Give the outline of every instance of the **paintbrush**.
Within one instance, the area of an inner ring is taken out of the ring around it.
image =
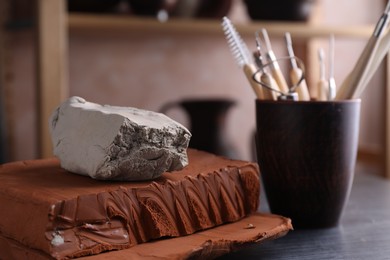
[[[264,97],[261,85],[256,82],[253,78],[257,71],[256,67],[251,60],[251,56],[249,50],[247,46],[240,36],[235,28],[231,22],[227,17],[223,17],[222,22],[222,28],[224,32],[231,52],[239,67],[242,68],[248,80],[258,99],[263,99]]]
[[[364,89],[368,76],[369,78],[370,69],[373,65],[374,58],[378,48],[379,42],[385,28],[387,27],[389,20],[388,18],[390,9],[390,1],[388,1],[387,5],[384,12],[377,23],[374,31],[367,43],[363,51],[353,69],[344,81],[341,86],[336,96],[337,100],[358,98]]]

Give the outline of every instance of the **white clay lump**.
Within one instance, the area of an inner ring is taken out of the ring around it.
[[[63,168],[71,172],[89,176],[95,179],[108,180],[134,181],[155,179],[164,172],[169,171],[180,170],[188,164],[187,149],[191,135],[185,127],[161,113],[134,108],[103,105],[96,104],[79,97],[72,97],[63,103],[52,113],[49,122],[54,155],[58,157]]]

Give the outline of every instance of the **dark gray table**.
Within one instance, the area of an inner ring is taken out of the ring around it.
[[[306,230],[295,230],[290,232],[284,237],[275,240],[252,246],[242,250],[221,257],[220,260],[225,259],[301,259],[363,259],[367,260],[386,259],[390,259],[390,181],[372,174],[366,174],[371,170],[362,166],[358,166],[356,172],[350,197],[342,217],[340,225],[337,227],[328,229]],[[268,207],[263,198],[261,201],[261,211],[268,211]]]

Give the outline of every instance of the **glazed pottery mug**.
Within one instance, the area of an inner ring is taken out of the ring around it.
[[[256,150],[266,196],[272,213],[279,214],[291,218],[294,228],[322,228],[338,226],[341,216],[352,186],[357,153],[360,113],[360,99],[355,100],[335,101],[270,101],[256,100],[256,121],[257,127]]]

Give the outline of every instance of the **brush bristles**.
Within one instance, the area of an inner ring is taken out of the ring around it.
[[[240,36],[231,22],[227,17],[224,17],[222,21],[222,27],[226,37],[230,50],[239,67],[243,67],[245,64],[249,64],[250,62],[250,53],[245,43]]]

